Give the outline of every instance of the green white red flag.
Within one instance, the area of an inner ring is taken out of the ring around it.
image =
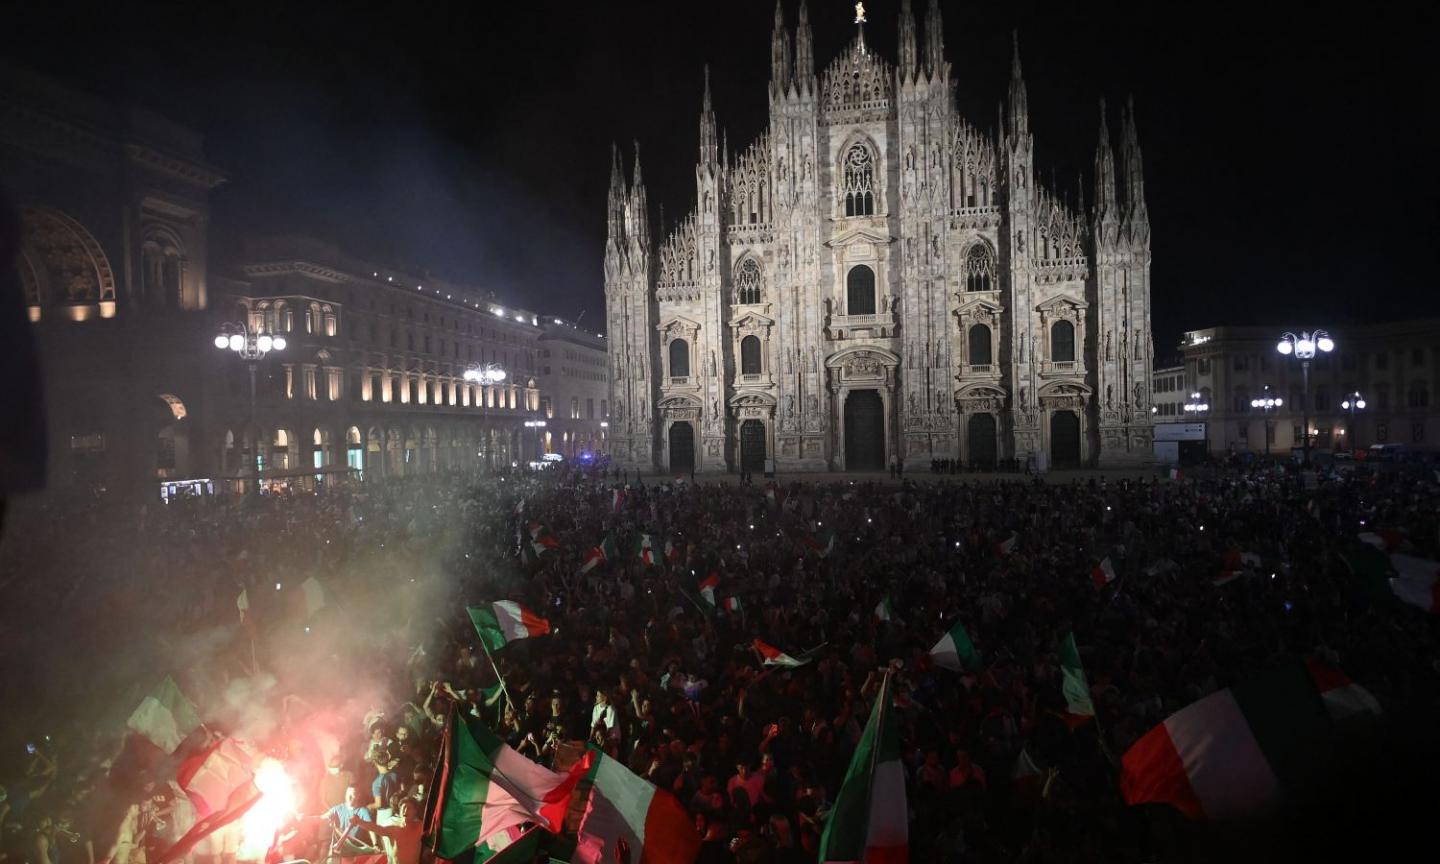
[[[467,608],[467,612],[481,640],[490,651],[495,651],[514,641],[549,634],[551,630],[549,622],[517,602],[511,601],[498,601],[487,605]]]
[[[623,763],[593,749],[587,752],[589,792],[579,829],[576,848],[570,860],[574,864],[610,864],[621,860],[635,864],[688,864],[697,858],[702,843],[692,818],[675,797],[631,772]]]
[[[808,550],[822,558],[827,557],[835,548],[835,536],[833,531],[825,531],[814,534],[803,535],[800,542]]]
[[[823,645],[802,654],[797,658],[790,655],[758,639],[754,639],[753,647],[762,656],[762,664],[767,667],[796,668],[810,663]]]
[[[904,864],[909,860],[907,801],[898,730],[891,716],[891,681],[887,674],[826,823],[820,841],[819,861],[828,864]]]
[[[712,608],[717,605],[715,593],[720,583],[720,578],[718,572],[712,571],[705,578],[699,582],[698,587],[699,593]]]
[[[657,555],[654,538],[648,534],[642,534],[639,542],[638,551],[638,556],[643,565],[647,567],[655,566]]]
[[[454,859],[474,849],[477,857],[485,850],[496,851],[497,837],[501,849],[513,839],[514,830],[530,822],[553,833],[561,829],[576,786],[589,766],[584,759],[565,774],[554,772],[525,758],[491,732],[481,720],[464,716],[453,706],[447,724],[425,813],[425,834],[432,852],[439,858]]]
[[[618,558],[618,551],[613,537],[607,535],[601,543],[587,552],[579,571],[580,574],[588,573],[599,565],[613,561]]]
[[[892,622],[895,618],[891,597],[887,594],[877,605],[874,610],[874,617],[877,621],[884,622]]]
[[[955,671],[975,671],[981,667],[981,657],[962,623],[958,619],[930,651],[933,661],[937,666]]]
[[[1067,702],[1066,723],[1073,727],[1081,725],[1095,716],[1095,710],[1074,637],[1073,631],[1061,641],[1058,651],[1060,664],[1062,693]]]
[[[617,489],[612,492],[612,513],[618,514],[622,508],[627,496],[624,490]]]
[[[146,695],[127,720],[127,727],[143,736],[168,754],[173,754],[183,740],[202,724],[195,706],[184,695],[171,677],[167,675],[150,695]]]
[[[1092,568],[1091,575],[1092,580],[1097,588],[1103,588],[1117,578],[1113,565],[1108,556]]]
[[[1006,539],[996,544],[994,550],[997,557],[1005,557],[1012,553],[1018,541],[1018,534],[1012,534]]]
[[[1359,686],[1317,664],[1296,662],[1279,663],[1254,677],[1192,703],[1146,733],[1121,758],[1121,792],[1128,804],[1165,803],[1193,819],[1227,820],[1248,818],[1262,813],[1282,801],[1319,787],[1330,767],[1335,732],[1360,713],[1378,711],[1379,705]]]
[[[733,612],[743,612],[743,607],[742,602],[738,596],[729,596],[723,602],[723,607],[726,611]]]

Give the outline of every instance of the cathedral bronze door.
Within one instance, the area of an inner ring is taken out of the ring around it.
[[[852,471],[876,471],[885,469],[885,423],[883,402],[878,390],[857,390],[850,393],[846,399],[844,424],[846,469]]]
[[[1051,448],[1051,458],[1052,466],[1059,468],[1079,466],[1081,461],[1080,452],[1080,423],[1078,415],[1074,411],[1063,410],[1052,412],[1050,426]]]
[[[997,459],[996,424],[994,415],[989,413],[977,413],[970,415],[967,428],[967,438],[969,461],[972,467],[984,470],[995,470]]]
[[[693,426],[687,421],[676,421],[671,424],[669,432],[669,470],[676,473],[683,473],[692,471],[695,466],[694,441],[694,433]]]
[[[766,433],[764,423],[759,420],[751,419],[743,422],[740,428],[740,457],[741,467],[746,470],[763,472],[765,468],[766,452]]]

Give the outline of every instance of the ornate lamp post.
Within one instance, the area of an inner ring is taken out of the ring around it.
[[[471,383],[487,385],[493,385],[505,381],[507,374],[504,369],[493,363],[481,364],[476,363],[467,368],[463,374],[463,379]]]
[[[270,351],[283,351],[287,343],[285,337],[250,330],[244,322],[224,323],[212,342],[217,349],[231,351],[248,363],[250,383],[250,414],[249,423],[250,431],[257,453],[259,446],[256,425],[256,380],[258,364]],[[250,464],[254,465],[254,452]]]
[[[1272,432],[1272,412],[1282,406],[1283,399],[1269,396],[1270,386],[1264,385],[1264,395],[1260,398],[1251,400],[1251,407],[1264,412],[1265,436],[1265,456],[1270,456],[1270,440]]]
[[[1204,401],[1201,392],[1192,392],[1189,396],[1189,401],[1181,407],[1187,416],[1200,417],[1208,411],[1210,406]],[[1206,458],[1209,459],[1208,442],[1208,423],[1205,423],[1205,444]]]
[[[1349,413],[1349,421],[1347,429],[1351,453],[1357,449],[1355,420],[1354,419],[1356,411],[1365,409],[1366,403],[1361,393],[1357,390],[1347,396],[1341,404],[1343,409]]]
[[[1281,355],[1292,356],[1301,361],[1303,380],[1303,459],[1302,464],[1308,467],[1310,463],[1310,434],[1308,409],[1310,397],[1309,390],[1309,374],[1310,362],[1315,356],[1317,350],[1323,353],[1331,353],[1335,347],[1335,342],[1325,331],[1317,329],[1312,333],[1304,331],[1298,336],[1290,332],[1282,334],[1281,340],[1277,345],[1277,350]]]

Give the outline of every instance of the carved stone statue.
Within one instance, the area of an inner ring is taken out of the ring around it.
[[[817,369],[815,348],[812,345],[809,350],[809,356],[807,366],[807,371],[814,373]]]
[[[792,394],[787,394],[786,399],[785,415],[788,417],[793,417],[795,412],[794,397]]]
[[[1105,360],[1109,361],[1113,359],[1112,353],[1111,336],[1111,331],[1107,330],[1105,337],[1105,346],[1104,350],[1105,354]]]
[[[1113,408],[1113,385],[1106,385],[1105,407],[1108,409]]]
[[[909,395],[909,412],[912,416],[920,413],[918,405],[918,400],[917,395],[913,390]]]
[[[880,314],[885,314],[889,313],[892,300],[890,293],[882,294],[880,309]]]
[[[938,261],[941,256],[941,249],[940,238],[938,234],[931,234],[931,253],[932,261]]]
[[[707,271],[714,271],[715,267],[715,251],[712,247],[708,252]]]
[[[1143,359],[1143,343],[1142,332],[1139,328],[1135,330],[1134,349],[1134,359],[1138,360]]]
[[[807,153],[802,156],[801,171],[801,180],[807,180],[810,178],[811,170],[811,162],[809,154]]]

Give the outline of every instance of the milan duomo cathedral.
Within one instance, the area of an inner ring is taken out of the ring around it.
[[[772,36],[769,129],[736,156],[718,138],[707,73],[700,119],[694,207],[666,236],[654,237],[638,153],[628,182],[617,153],[613,159],[604,265],[611,367],[611,450],[619,463],[649,470],[883,470],[893,461],[928,470],[932,459],[958,459],[978,469],[1014,461],[1052,467],[1138,465],[1152,458],[1150,234],[1133,106],[1120,110],[1118,160],[1101,101],[1092,205],[1039,183],[1017,40],[1007,98],[992,133],[958,115],[937,0],[930,0],[922,40],[909,0],[902,0],[897,65],[865,41],[863,4],[857,4],[857,35],[818,76],[804,2],[792,37],[778,3]]]

